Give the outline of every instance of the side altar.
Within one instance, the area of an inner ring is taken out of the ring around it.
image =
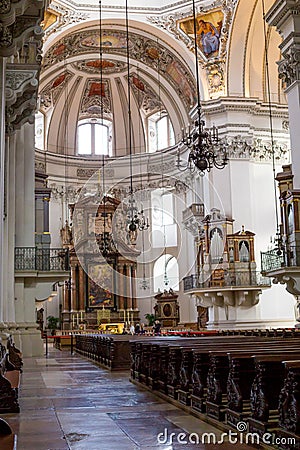
[[[110,323],[123,323],[127,328],[132,323],[139,321],[139,312],[137,308],[136,293],[136,260],[140,253],[135,249],[135,242],[136,236],[130,236],[127,231],[127,215],[125,207],[115,197],[105,196],[100,204],[96,206],[89,201],[82,200],[74,205],[70,205],[71,215],[73,219],[73,225],[66,224],[61,233],[62,238],[67,238],[61,243],[69,248],[71,273],[70,281],[65,283],[62,310],[62,330],[81,329],[98,329],[101,324]],[[70,236],[69,229],[73,230]]]

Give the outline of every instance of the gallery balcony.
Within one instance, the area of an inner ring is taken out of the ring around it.
[[[261,252],[261,273],[266,276],[271,277],[274,284],[280,283],[281,284],[286,284],[287,291],[294,295],[300,295],[300,246],[289,246],[282,249],[273,249],[266,252]]]
[[[258,271],[225,271],[221,269],[217,269],[207,276],[193,274],[184,278],[183,281],[185,293],[195,296],[199,305],[209,307],[214,305],[222,307],[227,306],[253,306],[258,303],[262,289],[268,288],[272,285],[269,277],[263,277]]]
[[[39,272],[52,274],[55,272],[64,274],[70,270],[69,262],[69,254],[68,249],[62,248],[49,248],[27,247],[15,247],[15,272],[21,274]]]
[[[188,276],[183,279],[184,285],[184,292],[188,293],[189,291],[198,290],[225,289],[233,289],[238,288],[253,287],[257,288],[259,286],[269,287],[271,284],[271,280],[267,277],[263,277],[260,273],[255,271],[256,272],[234,272],[232,275],[230,274],[222,276],[216,276],[211,275],[208,279],[202,281],[200,276],[195,274]]]

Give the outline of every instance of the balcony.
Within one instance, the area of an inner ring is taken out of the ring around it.
[[[69,262],[69,256],[68,249],[60,248],[48,248],[26,247],[15,247],[15,272],[65,272],[70,270]]]
[[[265,277],[260,274],[260,272],[253,271],[249,272],[235,272],[224,274],[224,277],[213,277],[213,274],[203,281],[200,276],[195,274],[188,276],[183,279],[184,287],[184,292],[199,290],[218,290],[222,289],[227,290],[232,290],[235,288],[247,288],[251,287],[255,288],[270,287],[271,285],[271,281],[269,277]]]
[[[300,246],[289,246],[288,250],[286,251],[275,249],[265,252],[261,252],[261,266],[262,270],[261,270],[263,274],[276,270],[286,267],[293,267],[300,266]]]
[[[289,246],[283,250],[275,249],[265,252],[261,252],[261,260],[262,274],[273,278],[273,284],[286,284],[286,290],[293,295],[300,296],[300,246]]]

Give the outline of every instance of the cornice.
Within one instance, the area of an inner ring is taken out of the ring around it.
[[[266,20],[271,26],[275,26],[279,28],[284,20],[290,15],[300,15],[300,5],[298,0],[277,0],[270,10],[266,13]]]

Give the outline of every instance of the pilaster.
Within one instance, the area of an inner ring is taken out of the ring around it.
[[[267,14],[266,19],[269,25],[276,26],[277,30],[283,38],[280,48],[282,57],[278,64],[279,70],[279,76],[285,84],[289,110],[289,121],[291,144],[291,155],[294,178],[294,189],[300,189],[300,162],[299,153],[300,131],[299,125],[300,107],[300,3],[296,0],[277,0]]]

